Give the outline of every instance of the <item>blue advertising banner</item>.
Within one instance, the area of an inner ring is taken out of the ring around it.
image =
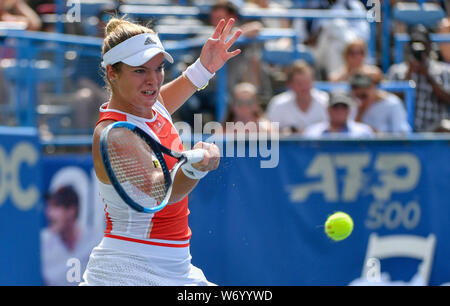
[[[39,231],[41,227],[41,215],[40,211],[41,195],[41,171],[39,138],[36,129],[30,128],[13,128],[1,127],[0,132],[0,243],[0,285],[41,285],[39,238]]]
[[[445,192],[450,186],[449,141],[425,141],[309,141],[280,142],[279,165],[273,168],[261,168],[259,158],[224,158],[219,169],[209,174],[195,189],[190,197],[193,263],[202,268],[209,280],[222,285],[336,285],[361,284],[368,282],[413,282],[420,284],[439,285],[450,282],[449,243],[450,205]],[[354,218],[354,232],[344,241],[334,242],[324,234],[324,223],[327,217],[335,211],[345,211]]]
[[[246,153],[238,156],[224,153],[219,169],[208,174],[190,194],[190,225],[192,232],[191,249],[193,264],[201,268],[209,280],[220,285],[341,285],[374,283],[442,285],[450,282],[450,265],[447,258],[450,253],[449,235],[450,207],[445,192],[450,187],[449,140],[418,139],[414,140],[330,141],[282,141],[263,157]],[[54,284],[75,285],[80,281],[89,251],[101,238],[104,227],[104,205],[99,197],[90,154],[40,156],[35,135],[8,136],[6,132],[2,137],[0,152],[0,240],[4,256],[0,256],[0,284]],[[47,211],[39,208],[41,194],[54,192],[64,185],[72,185],[78,196],[80,209],[77,224],[90,239],[83,241],[78,252],[57,255],[58,248],[53,243],[41,250],[43,262],[51,262],[49,270],[39,265],[39,233],[48,231],[44,216]],[[354,232],[344,241],[334,242],[324,234],[324,224],[327,217],[337,211],[343,211],[353,216]],[[44,273],[42,282],[39,274],[41,269]]]

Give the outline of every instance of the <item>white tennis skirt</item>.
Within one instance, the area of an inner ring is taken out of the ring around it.
[[[100,244],[93,249],[85,272],[81,286],[181,286],[185,285],[196,286],[204,286],[215,285],[206,279],[201,269],[196,267],[191,264],[191,258],[189,247],[178,248],[157,246],[104,237]]]

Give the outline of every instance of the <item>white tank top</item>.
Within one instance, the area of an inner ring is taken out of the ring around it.
[[[154,214],[141,213],[134,210],[125,203],[111,185],[98,181],[99,185],[99,192],[105,205],[106,228],[105,233],[105,237],[151,245],[177,248],[188,247],[191,235],[191,231],[188,225],[188,217],[189,213],[188,204],[188,197],[186,197],[178,203],[168,205],[162,210]],[[105,120],[126,121],[134,123],[153,137],[157,139],[164,145],[179,151],[183,150],[182,143],[176,130],[172,122],[170,115],[161,103],[157,102],[153,107],[154,115],[152,119],[141,118],[127,113],[112,109],[108,109],[107,102],[100,107],[100,118],[98,122]],[[176,161],[174,158],[167,157],[166,162],[169,168],[172,168]]]

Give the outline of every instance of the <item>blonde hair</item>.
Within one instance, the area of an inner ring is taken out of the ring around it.
[[[346,46],[343,53],[344,60],[346,59],[352,47],[358,47],[362,48],[365,57],[367,53],[367,46],[365,42],[363,40],[359,39],[355,39],[346,45]]]
[[[125,16],[121,18],[113,17],[110,19],[105,27],[105,36],[102,47],[102,55],[103,55],[114,47],[126,40],[136,35],[147,33],[155,33],[152,29],[146,26],[134,23],[127,20],[126,21]],[[112,69],[116,71],[120,71],[121,62],[111,65]],[[109,89],[111,89],[112,85],[108,78],[105,69],[104,76],[105,83],[109,84]]]
[[[147,33],[155,33],[151,28],[125,20],[125,16],[119,19],[119,18],[114,17],[110,19],[105,27],[105,36],[102,48],[102,55],[104,54],[117,45],[126,40],[136,35]]]
[[[234,95],[245,92],[255,96],[257,95],[257,91],[256,86],[253,85],[253,84],[246,82],[241,82],[243,83],[238,83],[233,89],[233,93]]]
[[[288,68],[287,75],[287,82],[291,82],[295,74],[307,74],[311,76],[314,76],[314,72],[310,65],[305,61],[303,60],[297,60]]]

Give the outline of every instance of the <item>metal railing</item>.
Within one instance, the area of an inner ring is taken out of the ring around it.
[[[0,30],[0,40],[2,40],[2,46],[14,48],[15,52],[14,65],[9,67],[10,73],[9,75],[15,85],[14,92],[14,101],[16,121],[18,125],[25,126],[37,126],[36,112],[37,100],[36,85],[42,82],[46,82],[50,81],[54,83],[55,91],[59,93],[63,93],[63,69],[65,52],[71,50],[92,56],[100,56],[99,49],[102,43],[102,39],[91,37],[54,33],[40,32],[17,30]],[[50,52],[54,53],[53,62],[49,65],[38,65],[43,63],[37,60],[42,52]],[[95,50],[89,49],[93,47]]]
[[[54,33],[34,32],[12,30],[10,31],[0,31],[0,37],[7,38],[6,44],[16,47],[17,72],[16,77],[16,109],[19,126],[37,126],[36,108],[38,104],[35,92],[37,83],[47,76],[35,67],[35,56],[39,50],[46,48],[58,52],[60,61],[54,63],[56,76],[54,80],[57,84],[61,79],[57,74],[62,72],[61,62],[63,53],[74,46],[91,48],[83,51],[98,57],[98,69],[101,54],[100,50],[103,40],[99,38]],[[407,82],[397,82],[393,83],[382,83],[381,88],[394,92],[398,91],[404,93],[409,122],[412,123],[414,110],[415,92],[414,84]],[[222,120],[227,106],[227,100],[226,65],[217,72],[216,105],[216,120]],[[199,48],[203,45],[205,38],[201,39],[190,39],[177,42],[169,42],[165,44],[168,52],[188,50]],[[268,31],[255,39],[261,41],[283,37],[292,37],[293,33],[288,31],[275,33]],[[316,82],[316,87],[327,90],[348,88],[348,84],[338,83]],[[254,40],[241,37],[236,44],[247,44]],[[43,41],[46,45],[40,45]]]
[[[367,16],[367,12],[358,12],[346,10],[297,9],[290,8],[285,10],[276,10],[256,8],[243,8],[238,12],[241,19],[260,19],[264,18],[283,19],[303,19],[307,20],[320,19],[332,19],[339,18],[351,20],[368,20]],[[134,17],[145,18],[153,18],[170,16],[181,17],[193,17],[198,18],[207,13],[208,11],[201,7],[183,6],[159,6],[137,5],[121,5],[119,8],[119,13]],[[368,56],[370,61],[373,61],[375,57],[376,39],[376,26],[375,22],[369,22],[370,34],[368,42]]]
[[[48,75],[45,70],[36,69],[36,57],[39,52],[45,49],[54,51],[57,54],[55,63],[52,64],[53,75],[56,75],[53,80],[57,88],[57,92],[62,93],[62,76],[64,56],[64,52],[77,46],[77,51],[81,51],[91,56],[98,57],[98,65],[94,68],[99,68],[101,54],[100,50],[103,42],[101,38],[55,33],[37,32],[14,30],[0,31],[0,37],[5,39],[4,44],[15,48],[16,50],[15,82],[16,86],[15,91],[15,102],[17,121],[18,124],[24,126],[37,126],[36,109],[38,103],[36,95],[36,84],[43,80],[48,79]],[[296,37],[294,31],[287,29],[264,29],[260,35],[252,39],[240,37],[235,45],[243,45],[255,42],[260,42],[287,37],[291,38],[295,41]],[[226,67],[223,68],[217,72],[218,86],[216,89],[216,118],[222,118],[226,110],[227,99],[226,78]],[[178,41],[168,41],[165,45],[168,52],[179,52],[188,51],[194,49],[200,49],[206,41],[205,37],[201,38],[195,38]],[[292,51],[295,59],[297,51],[295,47]]]

